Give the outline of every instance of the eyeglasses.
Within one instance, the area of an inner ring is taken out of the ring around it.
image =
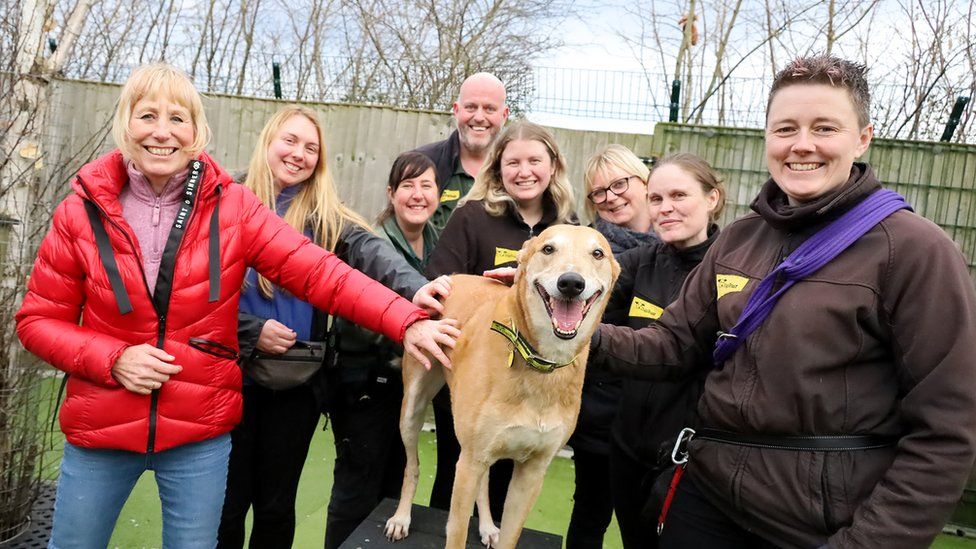
[[[638,176],[629,176],[612,181],[607,187],[601,187],[595,189],[587,195],[587,199],[591,201],[594,204],[603,204],[608,198],[607,193],[608,191],[619,197],[629,189],[629,179]]]

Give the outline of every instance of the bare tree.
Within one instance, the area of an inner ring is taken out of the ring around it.
[[[374,60],[382,70],[371,78],[380,80],[387,94],[400,96],[399,104],[423,108],[444,108],[451,104],[457,85],[466,75],[479,70],[491,70],[507,81],[511,81],[529,68],[529,60],[559,43],[551,29],[558,28],[558,22],[572,14],[572,4],[563,0],[414,0],[404,2],[394,0],[344,0],[344,15],[352,19],[354,32],[346,34],[350,46],[363,48],[362,57]]]
[[[26,285],[27,273],[39,235],[46,231],[49,218],[40,199],[51,190],[40,182],[45,152],[42,143],[42,132],[46,125],[51,78],[58,74],[82,30],[89,7],[89,0],[78,0],[67,14],[67,24],[59,30],[57,50],[45,60],[45,34],[57,30],[51,23],[54,5],[48,0],[28,0],[17,4],[5,3],[0,9],[0,173],[0,539],[8,539],[17,535],[29,521],[28,513],[39,489],[47,438],[43,423],[37,420],[43,415],[40,367],[21,353],[14,330],[14,315]]]

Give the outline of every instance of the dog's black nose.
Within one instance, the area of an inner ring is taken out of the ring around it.
[[[565,272],[557,279],[557,289],[562,295],[568,298],[574,298],[581,294],[585,288],[585,279],[579,274],[575,272]]]

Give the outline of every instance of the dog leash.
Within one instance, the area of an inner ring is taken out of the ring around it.
[[[570,361],[563,363],[559,363],[542,358],[537,353],[532,347],[521,335],[514,327],[514,321],[512,327],[507,326],[497,321],[492,320],[491,330],[496,332],[502,335],[512,343],[513,347],[508,356],[508,365],[512,368],[514,361],[514,352],[517,350],[519,354],[531,369],[548,374],[559,368],[564,367],[576,361],[578,355],[574,356]]]

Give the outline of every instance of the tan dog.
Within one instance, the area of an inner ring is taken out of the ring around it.
[[[455,427],[461,450],[457,466],[447,530],[447,548],[463,548],[466,542],[468,521],[477,498],[482,544],[514,549],[527,516],[540,491],[548,465],[573,432],[577,420],[590,338],[599,322],[619,270],[605,238],[593,229],[563,225],[550,228],[526,243],[518,255],[519,265],[512,288],[480,276],[452,275],[452,294],[445,302],[445,316],[459,320],[462,333],[450,355],[453,371],[436,366],[429,372],[413,359],[403,358],[404,391],[400,427],[408,458],[398,509],[385,525],[388,538],[399,540],[409,534],[411,506],[419,473],[417,443],[427,406],[446,381],[450,388]],[[513,459],[515,464],[499,531],[492,522],[488,505],[487,470],[498,459]],[[515,345],[494,322],[512,328],[512,336],[531,356],[525,359]]]

